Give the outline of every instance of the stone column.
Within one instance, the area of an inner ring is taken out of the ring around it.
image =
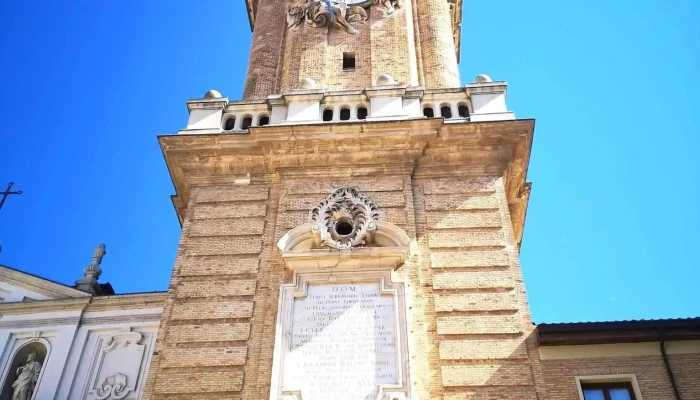
[[[281,56],[283,40],[286,28],[285,5],[285,0],[258,0],[257,11],[255,17],[253,38],[244,93],[244,100],[262,99],[271,94],[277,94],[279,90],[279,78],[280,74],[279,67]]]
[[[416,10],[420,36],[420,48],[423,76],[423,84],[427,89],[459,87],[460,81],[453,35],[449,4],[447,0],[416,0]]]

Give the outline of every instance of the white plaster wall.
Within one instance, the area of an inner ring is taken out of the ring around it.
[[[210,110],[195,109],[190,112],[187,125],[187,129],[210,129],[219,128],[222,122],[222,109]]]
[[[410,117],[422,117],[422,110],[420,100],[419,98],[411,98],[409,99],[403,99],[403,108],[405,113]]]
[[[288,108],[287,118],[286,122],[301,121],[308,121],[319,120],[321,111],[320,108],[320,100],[315,102],[298,102],[289,103]]]
[[[287,107],[283,106],[274,106],[273,105],[272,110],[270,117],[270,124],[278,124],[287,119]]]
[[[102,365],[102,372],[118,371],[126,376],[128,385],[136,385],[135,390],[124,398],[124,400],[137,400],[141,398],[145,381],[157,334],[161,307],[148,309],[122,310],[84,313],[80,310],[16,315],[3,315],[0,319],[0,376],[2,385],[8,379],[15,379],[14,371],[9,371],[9,367],[17,351],[26,344],[35,341],[40,341],[48,347],[34,400],[93,400],[94,396],[86,396],[90,376],[95,379],[98,365]],[[104,357],[100,353],[110,336],[115,335],[129,335],[140,338],[136,344],[142,349],[140,355],[135,345],[118,346],[121,353],[116,351]],[[94,323],[78,325],[82,318]],[[100,376],[98,380],[103,381],[105,376]]]
[[[403,101],[402,97],[382,97],[378,98],[373,98],[370,100],[371,108],[370,114],[372,118],[399,116],[405,116],[405,113],[403,109]]]
[[[496,93],[494,94],[472,94],[471,99],[473,107],[473,113],[476,114],[499,113],[507,112],[505,93]]]
[[[81,399],[95,399],[89,393],[96,385],[99,386],[104,381],[104,377],[117,373],[122,374],[127,377],[127,385],[135,388],[124,399],[140,399],[142,395],[148,370],[158,330],[158,321],[142,322],[81,326],[76,335],[75,345],[65,369],[73,372],[61,379],[61,385],[57,394],[56,400]],[[124,334],[140,334],[140,340],[135,344],[131,342],[123,352],[104,353],[104,346],[110,342],[112,337],[118,337]],[[138,345],[142,345],[143,353],[137,353]]]
[[[3,346],[0,361],[2,368],[2,381],[15,378],[14,371],[9,371],[8,367],[15,355],[16,351],[29,342],[41,339],[47,343],[47,355],[42,367],[42,371],[34,399],[53,399],[58,388],[63,370],[71,348],[72,341],[78,326],[78,320],[81,311],[66,311],[58,312],[12,316],[4,316],[0,320],[7,327],[6,321],[16,326],[0,329],[0,342]],[[40,321],[47,321],[47,324],[40,324]],[[57,322],[50,324],[52,320]]]
[[[25,297],[30,298],[36,300],[46,300],[51,299],[50,297],[16,286],[4,282],[0,282],[0,296],[2,299],[0,302],[6,303],[15,302],[21,302]]]

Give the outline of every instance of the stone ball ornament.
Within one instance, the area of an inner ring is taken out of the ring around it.
[[[207,91],[204,96],[204,99],[221,99],[222,97],[221,93],[218,91],[213,89],[208,91]]]
[[[315,80],[307,77],[308,78],[303,78],[301,82],[301,89],[315,89],[317,86]]]
[[[485,74],[479,74],[475,79],[475,83],[488,83],[492,82],[492,78],[489,75]]]
[[[389,74],[383,74],[379,75],[376,81],[376,85],[379,86],[392,85],[396,84],[396,82],[393,76]]]

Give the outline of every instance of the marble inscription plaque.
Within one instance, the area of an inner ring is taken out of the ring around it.
[[[377,397],[377,385],[394,385],[399,383],[399,368],[397,361],[395,306],[394,297],[390,294],[381,294],[379,282],[368,283],[309,285],[307,297],[294,299],[290,345],[285,361],[285,387],[301,390],[303,400],[373,400]]]

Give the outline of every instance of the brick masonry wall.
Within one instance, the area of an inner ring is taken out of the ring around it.
[[[513,234],[504,191],[501,179],[494,177],[417,180],[413,182],[417,238],[421,261],[420,268],[426,303],[424,309],[430,342],[436,344],[425,349],[432,376],[437,377],[430,384],[429,398],[441,398],[453,400],[482,399],[544,399],[543,380]]]
[[[542,360],[542,367],[545,377],[547,391],[549,398],[560,400],[580,400],[576,385],[575,377],[580,377],[600,375],[635,374],[642,397],[646,400],[676,400],[661,355],[656,356],[647,356],[554,360]],[[700,380],[698,380],[698,373],[700,366],[700,354],[676,354],[668,356],[682,399],[700,399]]]
[[[280,85],[279,75],[281,71],[280,64],[281,54],[285,48],[281,47],[286,30],[285,0],[258,0],[255,24],[243,97],[245,99],[262,99],[273,93],[279,93]]]
[[[338,186],[358,186],[379,205],[383,219],[400,227],[413,239],[410,259],[396,271],[396,278],[406,282],[409,333],[408,337],[413,397],[424,399],[534,399],[543,386],[537,350],[531,338],[532,328],[502,184],[498,178],[413,180],[407,176],[376,177],[277,180],[262,177],[260,184],[200,187],[193,190],[183,228],[181,240],[144,399],[266,399],[269,395],[280,284],[292,282],[292,272],[284,270],[276,243],[288,230],[307,221],[310,209]]]
[[[267,185],[199,187],[193,190],[185,220],[158,340],[144,399],[238,399],[245,393],[259,393],[255,386],[261,352],[262,331],[266,321],[265,307],[268,296],[266,279],[269,273],[266,250],[270,248],[279,196],[276,190]]]
[[[412,85],[422,84],[429,88],[459,87],[460,83],[453,37],[451,33],[451,21],[448,2],[438,0],[418,0],[415,10],[413,2],[406,2],[391,15],[385,15],[382,8],[374,5],[366,9],[368,16],[366,23],[352,23],[357,34],[349,34],[343,29],[314,28],[304,22],[291,29],[286,29],[286,8],[282,0],[260,0],[258,7],[244,95],[244,99],[262,99],[272,94],[277,94],[299,88],[302,78],[313,78],[319,86],[332,90],[361,89],[373,85],[380,74],[391,74],[397,82]],[[342,63],[344,52],[354,53],[356,62],[355,70],[343,70]]]

